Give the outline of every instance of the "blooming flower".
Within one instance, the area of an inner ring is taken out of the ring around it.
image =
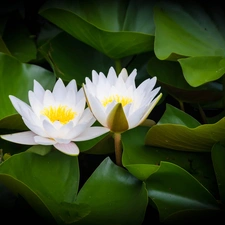
[[[92,73],[92,81],[88,78],[85,79],[86,83],[83,86],[89,107],[96,118],[102,125],[110,130],[115,133],[121,133],[129,129],[131,129],[141,124],[148,116],[163,94],[158,95],[158,97],[154,99],[160,89],[160,87],[153,89],[156,83],[156,77],[150,78],[141,83],[137,88],[135,82],[135,78],[137,74],[137,70],[135,68],[128,77],[127,69],[123,68],[118,76],[117,75],[113,67],[111,67],[108,72],[107,78],[103,73],[96,74],[98,73],[93,70]]]
[[[76,81],[72,79],[66,87],[59,77],[54,87],[52,92],[48,90],[45,91],[41,85],[36,81],[34,80],[34,90],[29,92],[28,96],[30,105],[11,95],[9,97],[14,107],[21,116],[25,124],[31,131],[26,131],[12,134],[2,135],[1,137],[6,140],[20,144],[33,145],[52,145],[57,149],[62,152],[69,155],[79,155],[79,150],[74,141],[82,141],[94,138],[108,132],[108,129],[101,127],[90,127],[96,120],[91,112],[89,108],[85,108],[86,101],[82,87],[78,92]]]

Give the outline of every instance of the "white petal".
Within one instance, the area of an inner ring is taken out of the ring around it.
[[[25,124],[32,132],[41,136],[46,136],[46,134],[41,126],[41,124],[39,125],[34,123],[30,120],[23,117],[22,118]],[[38,120],[37,121],[38,123]]]
[[[108,81],[111,85],[115,84],[117,79],[117,75],[113,67],[110,67],[107,77]]]
[[[63,153],[66,153],[64,154],[75,156],[79,154],[79,149],[75,143],[71,142],[68,144],[64,144],[58,143],[54,145],[54,147]]]
[[[83,141],[92,139],[102,135],[110,131],[109,128],[101,127],[90,127],[86,129],[84,129],[86,130],[77,137],[72,140],[74,141]]]
[[[135,79],[137,75],[137,71],[135,68],[126,80],[126,84],[127,88],[131,86],[134,88],[136,88],[135,81]]]
[[[26,110],[27,109],[31,110],[31,107],[26,103],[22,101],[16,97],[11,95],[9,95],[9,97],[13,105],[16,110],[21,116],[25,116],[21,109],[24,109],[25,112]]]
[[[98,99],[94,97],[90,94],[87,95],[87,96],[89,104],[91,108],[91,110],[95,117],[103,126],[107,126],[106,119],[107,119],[106,115],[104,111],[103,105],[100,103]]]
[[[94,70],[92,70],[92,81],[95,86],[98,82],[98,73]],[[88,78],[84,79],[87,81],[86,79],[88,79],[90,82],[90,79]]]
[[[144,106],[138,109],[126,119],[128,119],[129,126],[129,129],[131,129],[139,125],[148,108],[146,107],[148,106]]]
[[[36,97],[42,102],[43,100],[44,95],[45,91],[44,89],[40,84],[40,83],[35,80],[34,81],[34,85],[33,92]]]
[[[8,141],[20,144],[29,145],[37,145],[37,144],[34,139],[34,137],[36,134],[30,131],[27,131],[23,132],[15,133],[13,134],[1,135],[1,138]]]
[[[55,84],[55,85],[52,92],[53,95],[56,102],[57,101],[62,102],[64,99],[66,95],[67,91],[63,82],[61,78],[59,78]]]
[[[96,120],[89,108],[86,108],[83,113],[79,121],[79,125],[80,124],[82,123],[89,124],[90,127]]]
[[[62,134],[59,132],[60,131],[56,129],[51,122],[49,122],[46,120],[44,120],[43,123],[43,127],[49,138],[53,138],[53,139],[57,137],[61,137]]]
[[[124,68],[123,68],[118,76],[118,78],[122,78],[122,79],[125,83],[128,77],[128,74],[126,69]]]
[[[85,124],[79,124],[77,125],[70,130],[71,131],[67,133],[66,138],[67,139],[71,139],[71,140],[78,136],[83,132],[84,132],[85,129],[87,129],[87,125]]]
[[[32,109],[36,115],[39,115],[41,110],[43,109],[43,105],[39,97],[38,99],[37,96],[33,93],[35,92],[30,91],[28,92],[29,100],[30,104]]]
[[[53,95],[52,92],[51,92],[48,90],[47,89],[44,95],[43,104],[44,107],[47,107],[55,105],[55,100]]]
[[[70,81],[66,87],[67,91],[72,90],[74,90],[76,94],[77,90],[77,84],[75,79],[74,79]]]
[[[47,138],[39,136],[36,136],[34,137],[35,143],[42,145],[52,145],[56,144],[56,141],[52,139]]]

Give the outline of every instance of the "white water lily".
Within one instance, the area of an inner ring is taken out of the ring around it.
[[[92,81],[88,78],[85,79],[86,84],[83,85],[88,104],[92,112],[96,118],[102,125],[110,130],[115,133],[121,133],[129,129],[136,127],[146,120],[152,110],[161,98],[162,94],[158,95],[156,99],[155,97],[160,89],[160,87],[153,89],[157,81],[156,77],[150,78],[144,81],[136,88],[135,82],[135,78],[137,74],[137,70],[135,68],[128,77],[127,69],[123,68],[118,76],[117,75],[113,67],[111,67],[108,72],[107,78],[101,71],[99,74],[93,70],[92,73]]]
[[[66,87],[60,77],[55,84],[52,92],[48,90],[44,90],[42,86],[35,80],[34,83],[34,89],[28,93],[29,101],[30,105],[11,95],[9,97],[15,109],[22,117],[25,125],[31,130],[12,134],[1,135],[2,138],[9,141],[21,144],[30,145],[52,145],[57,149],[62,152],[69,155],[79,155],[79,148],[73,141],[80,141],[89,140],[108,132],[108,129],[101,127],[90,127],[96,120],[91,112],[89,108],[85,108],[86,100],[84,94],[83,89],[77,90],[77,85],[75,80],[70,81]]]

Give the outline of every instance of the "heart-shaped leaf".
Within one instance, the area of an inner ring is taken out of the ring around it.
[[[78,194],[76,203],[82,204],[89,204],[91,211],[89,215],[79,221],[79,224],[87,224],[100,225],[107,224],[111,225],[116,224],[133,224],[137,225],[142,223],[145,213],[146,207],[148,202],[147,195],[144,183],[138,180],[123,168],[117,166],[107,157],[98,167],[91,176],[86,182]]]
[[[210,194],[208,190],[203,187],[197,180],[186,171],[180,167],[172,163],[162,161],[158,170],[150,176],[146,182],[149,197],[150,197],[157,207],[159,212],[160,220],[163,221],[172,215],[177,215],[181,212],[192,210],[196,210],[195,218],[190,217],[188,221],[190,223],[196,219],[196,216],[198,220],[198,210],[200,210],[200,214],[202,217],[202,210],[211,211],[220,211],[220,207],[216,199]],[[182,218],[180,222],[184,222]]]

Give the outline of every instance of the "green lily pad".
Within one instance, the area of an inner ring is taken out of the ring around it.
[[[225,59],[224,57],[216,56],[206,56],[202,57],[198,56],[200,57],[192,57],[185,59],[179,59],[178,62],[179,62],[181,66],[186,80],[190,85],[194,87],[198,87],[203,84],[205,84],[209,82],[218,80],[220,78],[224,75],[225,71],[225,64],[224,66]]]
[[[83,1],[70,1],[54,1],[48,2],[40,9],[39,14],[71,35],[81,41],[91,46],[111,58],[116,59],[124,58],[123,57],[153,50],[154,36],[153,8],[155,1],[145,1],[137,2],[133,0],[129,1],[121,1],[117,0],[103,3],[101,0]]]
[[[178,109],[168,104],[167,109],[173,108],[173,110],[166,110],[162,118],[164,117],[172,119],[172,123],[169,119],[168,121],[164,119],[160,120],[158,124],[150,128],[146,136],[145,142],[147,145],[160,147],[183,151],[206,152],[210,152],[213,145],[217,142],[225,143],[225,139],[224,135],[225,129],[225,118],[220,119],[219,121],[213,124],[205,124],[193,127],[187,126],[187,124],[179,123],[174,123],[173,121],[179,121],[183,120],[189,123],[189,124],[196,120],[191,118],[191,117],[187,121],[187,117],[182,118],[185,113]],[[173,113],[175,110],[177,113]]]
[[[85,224],[100,225],[107,224],[111,225],[116,224],[134,224],[136,225],[141,224],[144,218],[146,208],[148,202],[147,195],[144,183],[138,180],[134,177],[126,170],[122,168],[117,166],[107,157],[97,168],[84,185],[81,189],[78,194],[76,203],[81,204],[89,204],[91,211],[86,217],[79,221],[79,224]]]
[[[188,172],[210,191],[213,195],[218,196],[218,189],[216,183],[216,179],[213,166],[212,167],[211,154],[208,152],[197,152],[179,151],[171,149],[165,148],[154,147],[145,145],[145,137],[147,133],[149,128],[140,126],[138,127],[123,133],[122,136],[123,151],[122,160],[124,167],[128,169],[129,172],[139,179],[144,181],[148,179],[151,174],[155,173],[159,169],[160,161],[170,162],[179,166],[186,170]]]
[[[166,221],[167,218],[174,215],[176,220],[180,213],[182,214],[186,211],[189,211],[189,215],[188,222],[190,223],[198,219],[198,210],[200,210],[200,216],[202,216],[202,210],[205,210],[205,212],[212,212],[216,211],[221,212],[220,207],[216,199],[211,195],[209,191],[202,186],[197,180],[186,171],[180,167],[172,163],[161,161],[159,169],[155,173],[150,176],[146,182],[146,186],[148,191],[148,195],[158,208],[159,213],[160,221]],[[194,219],[189,210],[196,210]],[[181,216],[180,224],[184,222],[183,218]]]
[[[78,207],[74,205],[76,196],[78,191],[79,181],[79,170],[77,157],[68,156],[57,151],[53,151],[46,155],[42,156],[29,152],[25,152],[13,155],[0,165],[0,181],[17,195],[19,194],[31,205],[33,209],[47,221],[52,222],[53,218],[58,222],[63,223],[62,218],[65,214],[67,209],[66,203],[71,204],[70,211]],[[88,209],[84,207],[84,212]],[[65,202],[63,206],[60,204]]]
[[[219,78],[224,74],[225,68],[224,62],[225,50],[225,39],[224,24],[225,18],[220,4],[211,5],[210,2],[202,4],[195,2],[181,2],[161,1],[154,7],[154,19],[156,28],[155,37],[155,53],[157,57],[162,60],[167,59],[177,60],[180,62],[186,80],[191,86],[196,87],[211,81],[217,80]]]
[[[198,2],[185,2],[161,1],[156,4],[154,9],[155,33],[155,52],[158,59],[168,59],[173,53],[177,55],[188,57],[205,56],[224,56],[225,42],[224,22],[225,18],[222,12],[222,7],[218,4],[213,6],[204,2],[204,6]]]
[[[223,95],[222,90],[222,84],[214,82],[209,82],[199,87],[193,87],[189,85],[190,82],[185,80],[191,79],[191,73],[189,72],[185,73],[185,69],[182,65],[182,68],[178,62],[169,61],[165,60],[160,60],[153,56],[149,61],[147,67],[148,72],[151,77],[156,76],[158,84],[161,86],[171,95],[176,99],[183,102],[196,103],[202,103],[213,102],[222,99]],[[205,65],[213,65],[209,63],[204,63],[204,68],[201,70],[197,70],[196,68],[188,66],[186,68],[191,69],[196,72],[194,76],[193,74],[193,79],[199,78],[200,79],[204,79],[204,84],[206,77],[206,71],[207,69]],[[179,60],[180,63],[193,59],[194,63],[194,57],[184,60],[183,61]],[[200,62],[197,59],[195,62],[197,64]],[[183,67],[184,71],[182,71]],[[200,72],[202,75],[200,76]]]

